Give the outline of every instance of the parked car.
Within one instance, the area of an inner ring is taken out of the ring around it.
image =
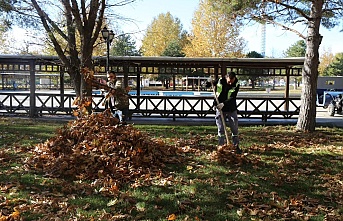
[[[343,112],[342,108],[343,106],[343,93],[338,95],[330,102],[330,103],[328,107],[328,112],[330,116],[334,116],[336,114],[341,114],[342,116]]]
[[[317,99],[316,104],[317,106],[322,107],[325,109],[327,108],[337,95],[342,94],[342,91],[324,91],[322,95],[318,96],[317,94]]]

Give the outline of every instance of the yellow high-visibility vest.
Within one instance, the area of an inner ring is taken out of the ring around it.
[[[217,84],[217,86],[216,95],[219,96],[219,95],[222,91],[223,85],[221,83],[221,79],[223,78],[220,78]],[[229,98],[231,95],[236,89],[236,87],[232,87],[234,88],[231,88],[228,92],[227,98]]]

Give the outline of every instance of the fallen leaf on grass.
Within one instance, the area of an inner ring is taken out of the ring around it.
[[[174,214],[170,214],[168,217],[168,221],[171,221],[176,220],[176,215]]]

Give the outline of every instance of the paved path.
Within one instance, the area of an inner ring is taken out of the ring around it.
[[[154,125],[152,124],[161,125],[215,125],[214,118],[208,118],[204,119],[200,118],[177,118],[175,121],[171,118],[164,118],[138,117],[134,117],[127,123],[140,124],[147,124]],[[317,113],[316,122],[318,127],[322,126],[325,127],[336,127],[343,128],[343,115],[336,115],[332,117],[327,113],[327,110],[321,107],[317,107]],[[296,125],[297,121],[297,118],[287,119],[270,119],[266,122],[264,122],[260,119],[256,119],[240,118],[238,123],[241,125]],[[76,119],[70,116],[44,116],[38,119],[47,120],[63,120],[67,121]]]
[[[179,118],[174,121],[170,118],[164,119],[166,118],[143,118],[133,117],[130,122],[137,124],[159,124],[161,125],[166,124],[171,125],[169,124],[178,125],[215,125],[214,118],[208,118],[204,119],[196,118]],[[317,126],[332,127],[336,127],[343,128],[343,115],[336,115],[332,117],[327,113],[327,109],[323,109],[322,107],[317,107],[317,113],[316,122]],[[239,125],[296,125],[297,121],[297,118],[287,119],[268,119],[266,123],[259,119],[239,118]]]
[[[176,119],[174,122],[173,119],[155,118],[133,118],[129,123],[140,124],[146,124],[169,125],[215,125],[214,119],[204,119],[194,118]],[[296,125],[297,119],[296,118],[288,119],[270,119],[266,122],[264,122],[260,119],[252,119],[240,118],[239,121],[239,125]],[[335,117],[317,117],[316,122],[317,126],[330,127],[336,127],[343,128],[343,120],[342,116],[337,116]]]
[[[336,115],[334,116],[329,116],[327,109],[321,108],[323,107],[318,107],[317,110],[317,114],[316,121],[318,126],[323,126],[338,127],[343,128],[343,115],[334,114]]]

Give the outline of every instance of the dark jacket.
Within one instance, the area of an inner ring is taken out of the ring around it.
[[[239,86],[238,81],[237,77],[233,84],[229,85],[224,77],[224,79],[221,78],[216,81],[215,80],[216,90],[217,92],[219,88],[218,86],[219,84],[223,85],[221,87],[222,89],[218,96],[218,99],[219,103],[224,103],[224,107],[222,109],[223,112],[232,112],[236,110],[237,110],[237,105],[236,100],[237,94],[239,90],[240,84]],[[217,105],[217,103],[215,99],[214,105]]]

